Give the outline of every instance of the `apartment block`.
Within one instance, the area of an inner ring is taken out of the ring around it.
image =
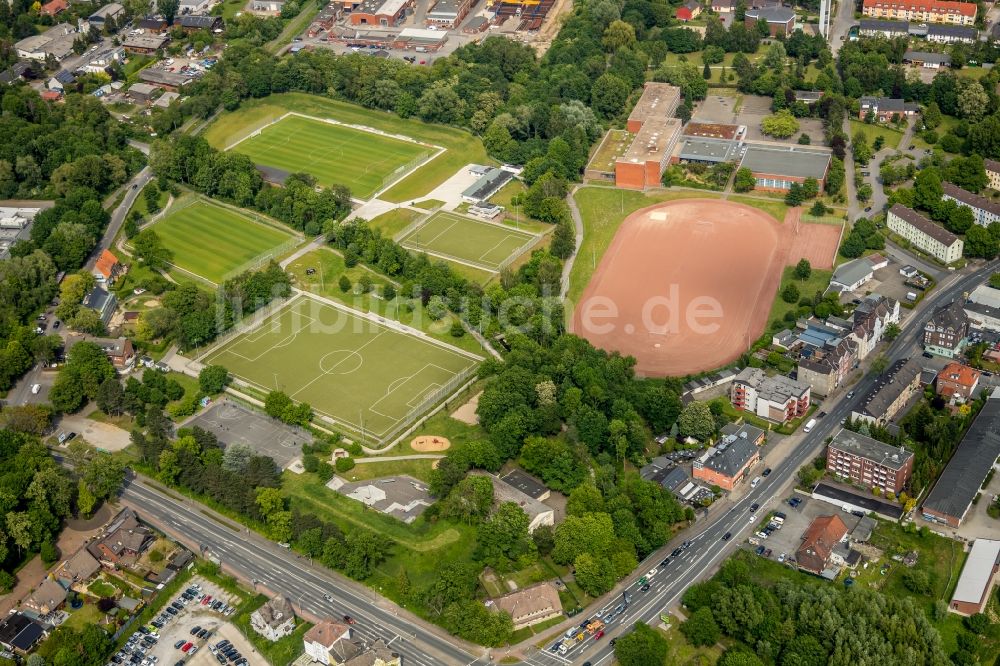
[[[886,222],[889,229],[906,240],[919,249],[929,254],[943,263],[948,264],[961,258],[964,247],[962,239],[924,217],[915,211],[897,203],[893,205],[887,213]]]
[[[783,375],[767,376],[762,369],[747,367],[734,380],[730,390],[731,403],[736,409],[749,412],[774,422],[782,423],[807,414],[811,399],[811,387],[806,383],[790,379]]]
[[[969,207],[973,212],[975,223],[980,226],[987,227],[992,223],[1000,221],[1000,205],[994,203],[986,198],[970,192],[948,182],[942,182],[943,200],[954,200],[957,204]]]
[[[900,493],[906,486],[912,473],[914,454],[904,447],[891,446],[872,438],[843,428],[834,437],[828,446],[827,457],[827,470],[833,475],[870,490],[877,488],[884,493]]]
[[[977,13],[977,5],[973,3],[960,2],[952,0],[864,0],[862,10],[864,16],[888,20],[911,21],[922,23],[944,23],[954,25],[974,25]]]

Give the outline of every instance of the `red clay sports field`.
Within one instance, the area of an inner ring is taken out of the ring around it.
[[[643,376],[681,376],[721,367],[740,356],[762,333],[785,266],[792,265],[805,256],[815,268],[830,269],[839,242],[841,226],[799,223],[800,209],[790,209],[783,224],[756,207],[713,199],[688,199],[654,205],[637,211],[624,220],[574,311],[571,330],[600,348],[636,357],[636,373]]]

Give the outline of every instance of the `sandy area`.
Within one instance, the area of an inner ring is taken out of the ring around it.
[[[438,452],[446,450],[450,447],[450,443],[448,439],[440,436],[421,436],[414,438],[411,442],[411,447],[414,451],[422,453],[429,452]]]
[[[478,425],[479,421],[476,411],[478,407],[479,398],[482,394],[482,390],[480,392],[471,397],[468,401],[456,409],[450,416],[457,420],[470,425]]]

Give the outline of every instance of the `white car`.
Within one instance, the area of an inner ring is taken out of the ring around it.
[[[781,563],[783,563],[784,562],[786,558],[786,554],[785,553],[781,553],[778,558],[778,562]]]
[[[652,579],[658,572],[657,568],[652,568],[646,575],[647,579]]]
[[[333,601],[333,596],[328,593],[326,594],[324,594],[324,599],[327,601],[332,603]]]
[[[31,393],[34,394],[38,394],[40,390],[40,384],[36,383],[31,386]]]

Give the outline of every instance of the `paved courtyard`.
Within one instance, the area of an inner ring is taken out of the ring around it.
[[[186,428],[197,426],[216,435],[221,443],[227,446],[231,444],[244,443],[259,454],[269,456],[283,469],[300,456],[303,443],[309,443],[313,440],[310,433],[302,429],[283,424],[263,414],[257,413],[241,405],[228,401],[221,401],[212,405],[194,418],[183,424]]]

